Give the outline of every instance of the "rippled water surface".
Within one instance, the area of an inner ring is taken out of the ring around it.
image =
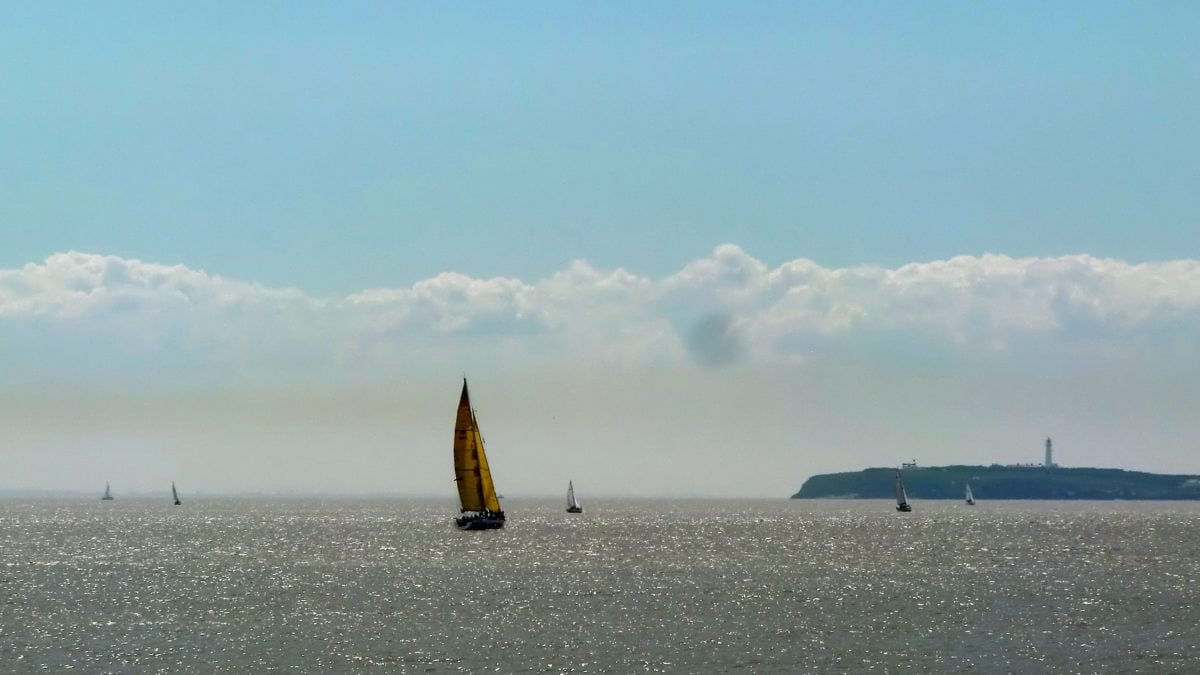
[[[1200,672],[1200,503],[983,502],[972,508],[956,502],[920,502],[912,514],[896,514],[889,503],[872,501],[589,500],[584,515],[568,516],[559,501],[506,499],[510,522],[502,531],[467,533],[451,528],[452,503],[432,500],[189,499],[181,508],[157,501],[0,501],[0,672],[157,672],[960,672]]]

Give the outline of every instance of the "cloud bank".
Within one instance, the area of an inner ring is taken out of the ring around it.
[[[154,489],[175,480],[219,490],[261,490],[267,475],[278,489],[448,493],[448,433],[460,373],[474,377],[505,491],[557,495],[567,476],[586,477],[593,492],[785,496],[812,473],[885,465],[916,457],[929,464],[1037,461],[1045,435],[1054,435],[1064,463],[1195,473],[1197,378],[1200,374],[1200,261],[1186,260],[1135,264],[1083,255],[1042,258],[971,256],[886,268],[870,266],[831,269],[801,258],[772,267],[733,245],[725,245],[660,279],[576,261],[544,279],[476,278],[449,271],[402,288],[375,288],[339,297],[313,297],[295,288],[274,288],[183,267],[73,251],[0,273],[0,413],[8,486],[97,486],[116,475],[123,485]]]
[[[921,350],[961,355],[997,355],[1038,346],[1103,353],[1164,344],[1186,349],[1200,336],[1200,260],[1181,260],[1137,264],[1082,255],[1017,259],[1000,255],[964,256],[889,269],[871,266],[831,269],[802,258],[771,267],[729,243],[664,278],[647,278],[622,269],[601,270],[579,260],[545,279],[533,281],[499,277],[484,280],[449,271],[402,288],[377,288],[333,298],[310,297],[302,291],[228,279],[191,268],[81,252],[60,253],[17,269],[0,270],[0,330],[27,351],[6,356],[32,370],[64,363],[158,364],[169,370],[190,367],[228,371],[388,374],[412,369],[477,367],[481,364],[540,364],[570,362],[604,367],[799,363],[853,353],[888,352],[888,345],[920,345]]]

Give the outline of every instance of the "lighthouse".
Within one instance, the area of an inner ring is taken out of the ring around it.
[[[1052,440],[1048,436],[1045,442],[1045,457],[1044,468],[1051,468],[1055,466],[1052,459]]]

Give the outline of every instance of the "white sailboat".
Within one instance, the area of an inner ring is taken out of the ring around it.
[[[970,484],[968,482],[965,489],[965,501],[967,505],[975,505],[975,499],[974,499]]]
[[[896,510],[900,512],[912,512],[912,507],[908,502],[906,492],[903,483],[900,470],[898,468],[895,475],[895,489],[897,505]]]
[[[569,484],[567,494],[567,507],[566,511],[569,513],[582,513],[583,511],[582,507],[576,497],[573,486],[573,482],[569,480]]]

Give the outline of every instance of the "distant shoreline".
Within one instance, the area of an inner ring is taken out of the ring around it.
[[[1157,474],[1116,469],[994,465],[986,466],[955,465],[938,467],[904,467],[903,476],[908,497],[915,499],[964,499],[965,486],[969,483],[977,500],[1200,500],[1200,475]],[[821,474],[810,477],[791,498],[798,499],[839,498],[844,499],[881,499],[894,497],[895,468],[875,467],[852,472]]]

